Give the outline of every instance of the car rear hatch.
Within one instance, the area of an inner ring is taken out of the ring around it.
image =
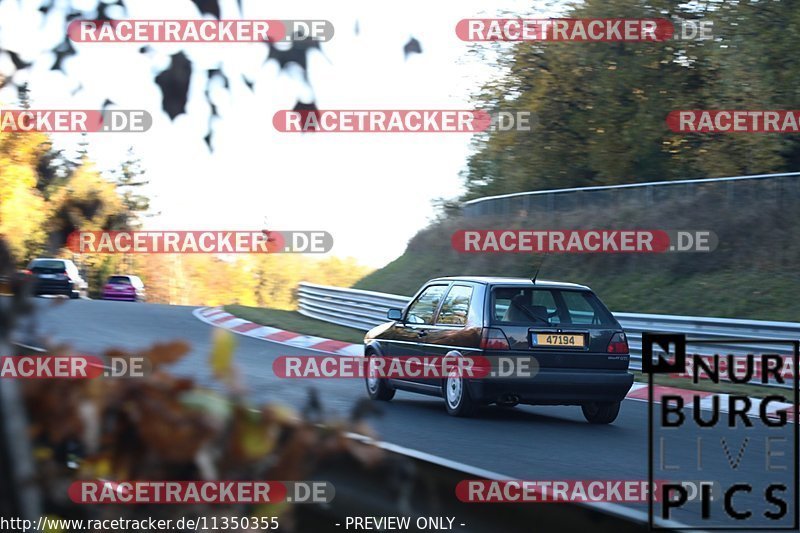
[[[42,261],[31,265],[29,269],[32,275],[36,280],[37,286],[40,288],[57,287],[61,288],[66,286],[69,280],[65,264],[59,261]]]
[[[114,276],[109,278],[104,288],[105,291],[109,292],[134,293],[134,288],[129,278],[121,276]]]
[[[506,287],[498,286],[493,288],[490,295],[489,308],[491,335],[497,337],[502,333],[509,343],[505,355],[529,357],[533,356],[541,369],[552,368],[565,369],[627,370],[629,363],[627,341],[621,327],[610,312],[591,291],[579,288],[527,287]],[[502,349],[491,353],[503,356]]]
[[[31,269],[31,272],[37,277],[45,279],[55,279],[59,278],[64,279],[68,278],[65,267],[56,268],[41,267],[36,266]]]

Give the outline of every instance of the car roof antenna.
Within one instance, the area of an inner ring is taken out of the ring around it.
[[[531,281],[535,284],[537,278],[542,266],[544,263],[549,253],[545,252],[542,257],[540,262],[539,263],[536,267],[533,275],[531,279]]]

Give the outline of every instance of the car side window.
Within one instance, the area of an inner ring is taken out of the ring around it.
[[[447,285],[434,285],[425,289],[411,305],[408,310],[405,321],[412,324],[432,324],[434,315],[443,296],[447,288]]]
[[[454,325],[466,325],[468,313],[473,290],[472,286],[458,285],[452,286],[443,303],[437,319],[437,324]]]

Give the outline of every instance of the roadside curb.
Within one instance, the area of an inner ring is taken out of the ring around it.
[[[221,307],[206,307],[193,310],[194,316],[207,324],[250,337],[309,350],[340,355],[353,356],[363,356],[363,346],[325,338],[305,335],[255,323],[235,316],[227,312]],[[661,398],[666,395],[682,396],[687,407],[691,408],[694,395],[701,397],[700,406],[702,410],[711,410],[714,393],[666,386],[656,385],[654,389],[654,403],[661,403]],[[634,382],[625,399],[648,402],[648,387],[646,383]],[[793,404],[785,402],[770,402],[767,412],[768,416],[777,417],[777,411],[785,410],[789,421],[794,421]],[[752,417],[758,417],[762,399],[751,398],[751,408],[747,414]],[[718,394],[720,412],[728,413],[728,394]]]
[[[250,337],[304,349],[347,356],[359,356],[364,354],[363,345],[344,342],[320,337],[305,335],[255,323],[235,316],[227,312],[221,307],[195,309],[192,314],[200,320],[208,324]]]

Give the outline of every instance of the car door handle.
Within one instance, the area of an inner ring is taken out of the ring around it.
[[[428,334],[426,330],[422,330],[417,333],[418,337],[423,337],[427,335]]]

